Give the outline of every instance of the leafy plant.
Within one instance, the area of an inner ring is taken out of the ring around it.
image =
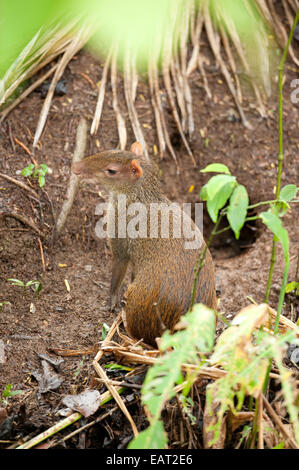
[[[288,283],[285,289],[285,293],[289,293],[295,290],[296,296],[299,296],[299,282],[293,281],[289,283]]]
[[[21,390],[12,390],[12,384],[7,384],[5,388],[2,393],[2,401],[5,405],[6,404],[8,403],[6,399],[10,397],[12,397],[19,394],[21,394],[24,392]]]
[[[142,389],[142,401],[146,408],[147,413],[150,425],[146,430],[141,432],[130,444],[129,448],[133,449],[140,448],[154,449],[165,448],[167,441],[166,435],[160,417],[164,405],[166,401],[172,398],[175,394],[174,388],[176,384],[181,384],[184,380],[181,369],[183,363],[188,362],[195,364],[198,368],[205,362],[204,358],[200,359],[197,354],[198,351],[205,352],[210,352],[213,346],[215,329],[215,315],[214,311],[201,304],[196,304],[193,309],[185,315],[180,323],[187,328],[172,335],[167,332],[163,333],[160,349],[167,352],[159,359],[155,365],[148,370]],[[190,387],[193,381],[189,381],[187,376],[186,383]],[[171,352],[168,348],[172,348]]]
[[[241,410],[246,394],[257,398],[263,391],[264,383],[267,376],[269,359],[274,359],[280,374],[285,401],[294,430],[297,442],[299,443],[299,434],[298,409],[295,405],[295,395],[292,382],[286,369],[283,365],[283,353],[287,347],[287,343],[294,341],[296,337],[296,331],[289,331],[282,335],[273,335],[259,328],[266,323],[268,318],[268,308],[264,305],[250,306],[242,310],[232,321],[232,325],[221,334],[210,358],[210,363],[220,365],[228,373],[207,387],[207,410],[211,414],[216,412],[218,421],[209,429],[214,431],[214,436],[210,444],[215,443],[219,437],[224,414],[228,409],[234,413]]]
[[[268,323],[268,308],[265,304],[246,307],[234,318],[231,325],[221,335],[213,349],[215,326],[215,312],[200,304],[196,304],[191,312],[187,313],[179,324],[186,328],[172,335],[167,332],[163,334],[160,348],[164,353],[148,371],[142,389],[142,399],[150,425],[130,443],[129,448],[157,449],[165,448],[168,440],[163,427],[161,415],[165,402],[175,396],[175,385],[180,384],[182,392],[179,398],[191,423],[193,422],[193,416],[187,408],[190,403],[186,397],[200,368],[204,365],[219,365],[226,373],[207,387],[206,408],[205,415],[216,415],[216,421],[205,430],[212,436],[208,446],[218,441],[224,416],[227,411],[235,413],[241,410],[246,396],[258,397],[262,392],[267,373],[269,359],[274,359],[279,372],[286,405],[294,431],[296,440],[299,444],[299,426],[298,415],[299,407],[295,405],[296,393],[290,375],[283,364],[283,355],[289,342],[294,342],[299,329],[280,335],[275,335],[263,330],[263,325]],[[212,355],[207,360],[204,354],[212,351]],[[183,369],[183,363],[189,364],[189,373],[187,366]]]
[[[103,323],[102,328],[101,340],[103,341],[106,337],[109,331],[110,327],[105,323]]]
[[[23,288],[24,290],[24,296],[25,294],[27,289],[31,286],[33,286],[36,295],[37,297],[42,288],[42,282],[39,280],[31,280],[26,283],[18,279],[12,278],[11,278],[7,280],[10,281],[12,285],[18,286]]]
[[[45,184],[45,177],[48,172],[49,174],[49,169],[47,165],[45,164],[41,164],[37,167],[32,163],[23,169],[21,174],[26,177],[33,176],[33,177],[38,179],[39,185],[42,188]]]
[[[289,268],[289,239],[287,230],[283,227],[281,219],[290,207],[290,203],[294,200],[299,189],[295,184],[289,184],[283,187],[275,200],[261,202],[256,204],[250,205],[247,191],[245,186],[239,184],[234,176],[232,176],[228,168],[222,164],[210,164],[200,172],[215,172],[220,173],[211,178],[202,188],[200,193],[201,199],[207,202],[207,209],[209,214],[215,225],[214,229],[211,233],[212,237],[225,231],[231,228],[238,240],[242,228],[247,221],[260,219],[273,233],[276,242],[279,241],[282,245],[285,261],[285,265],[282,284],[277,311],[277,318],[274,331],[277,332],[278,325],[283,303]],[[269,209],[255,216],[247,216],[248,210],[255,208],[261,205],[270,205]],[[217,232],[217,229],[221,220],[226,215],[229,225]]]

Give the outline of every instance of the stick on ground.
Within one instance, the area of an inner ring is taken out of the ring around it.
[[[66,198],[64,202],[59,215],[56,222],[55,233],[55,237],[59,236],[65,224],[68,215],[72,207],[74,199],[76,193],[78,188],[79,180],[77,176],[72,173],[70,177],[69,184],[66,195]],[[73,157],[72,164],[79,161],[83,159],[85,151],[86,146],[87,134],[87,124],[86,119],[82,118],[79,124],[77,129],[76,140],[76,146]]]

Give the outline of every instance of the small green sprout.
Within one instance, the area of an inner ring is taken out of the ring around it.
[[[45,176],[48,172],[49,174],[49,169],[47,165],[45,164],[41,164],[37,167],[32,163],[23,169],[21,174],[26,177],[32,176],[36,178],[38,178],[39,186],[42,188],[45,184]]]
[[[9,278],[8,281],[13,285],[21,287],[24,289],[24,296],[25,294],[27,289],[31,286],[33,286],[36,295],[37,297],[42,288],[42,282],[39,280],[31,280],[26,283],[18,279],[13,278]]]
[[[12,397],[16,395],[22,394],[24,392],[21,390],[12,390],[12,384],[7,384],[5,388],[2,393],[2,401],[5,405],[6,404],[8,403],[6,399]]]

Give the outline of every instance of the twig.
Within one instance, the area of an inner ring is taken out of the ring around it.
[[[81,48],[85,43],[91,33],[91,29],[83,26],[68,47],[60,60],[49,88],[47,96],[44,102],[42,110],[39,119],[34,138],[33,147],[36,147],[38,142],[40,138],[45,125],[46,120],[48,115],[54,93],[57,83],[61,77],[67,65],[72,58]]]
[[[109,416],[111,416],[112,413],[118,409],[117,405],[99,417],[92,421],[82,426],[66,436],[59,440],[54,443],[51,447],[52,448],[62,444],[69,439],[73,437],[84,430],[85,430],[96,424],[100,422]]]
[[[264,448],[263,429],[263,396],[262,391],[259,395],[257,402],[258,410],[258,449],[262,449]]]
[[[187,76],[191,75],[192,72],[197,68],[199,56],[200,48],[200,38],[202,30],[203,22],[203,16],[201,12],[201,11],[200,7],[197,15],[196,26],[196,27],[194,35],[193,48],[190,60],[189,60],[187,68]]]
[[[98,97],[95,111],[93,120],[90,131],[92,136],[93,135],[97,132],[100,122],[103,106],[105,94],[109,65],[111,60],[112,48],[111,48],[106,59],[103,70],[101,82],[98,94]]]
[[[153,66],[151,61],[149,61],[148,70],[149,89],[150,88],[152,106],[155,114],[156,130],[158,138],[159,146],[160,158],[163,158],[166,146],[165,141],[163,130],[161,111],[161,105],[157,102],[156,93],[154,85],[154,73]]]
[[[177,56],[177,51],[175,51],[174,56],[170,62],[170,69],[174,86],[176,99],[179,107],[181,118],[182,128],[185,133],[186,127],[187,118],[185,98],[183,92],[183,80],[182,73],[180,69],[179,60]]]
[[[21,445],[16,448],[18,449],[30,449],[51,436],[77,421],[83,417],[79,412],[75,412],[71,414],[71,415],[57,423],[53,426]],[[99,406],[102,406],[108,402],[112,399],[110,392],[106,392],[101,395],[101,401]],[[118,391],[120,394],[123,390],[122,389]]]
[[[134,105],[133,97],[135,86],[133,83],[132,74],[132,67],[131,60],[132,54],[128,45],[127,50],[125,57],[124,70],[124,90],[126,102],[131,123],[136,140],[141,143],[143,150],[144,155],[148,161],[149,158],[146,143],[144,137],[135,106]]]
[[[276,414],[274,410],[264,395],[263,397],[263,404],[265,407],[269,415],[281,431],[284,436],[287,440],[292,448],[297,449],[299,449],[298,445],[292,437],[277,414]]]
[[[299,61],[296,56],[292,47],[291,42],[290,40],[289,42],[290,35],[288,35],[282,23],[276,13],[274,6],[270,0],[269,2],[269,7],[271,14],[272,20],[272,24],[276,33],[278,39],[280,43],[281,48],[283,49],[287,48],[287,53],[289,53],[292,59],[297,66],[299,66]],[[297,17],[298,15],[298,10],[296,16]],[[292,35],[292,30],[295,28],[292,28],[291,33]],[[296,18],[294,22],[295,23],[296,22]]]
[[[209,11],[209,7],[208,3],[205,3],[204,8],[204,14],[205,26],[208,38],[214,55],[228,86],[229,89],[234,99],[240,115],[243,125],[251,130],[252,127],[247,120],[241,105],[238,99],[236,91],[234,86],[229,72],[221,56],[219,48],[219,44],[216,38],[219,38],[218,33],[213,30],[212,24]]]
[[[92,89],[95,89],[96,87],[95,83],[94,82],[91,77],[90,77],[86,74],[82,72],[77,72],[77,74],[81,76],[83,78],[91,85]]]
[[[72,207],[75,195],[77,191],[79,183],[79,179],[76,175],[72,173],[70,178],[65,200],[58,217],[55,228],[55,237],[60,235],[66,221],[68,215]],[[86,121],[83,117],[79,123],[77,130],[76,139],[76,146],[73,157],[72,164],[81,160],[84,156],[86,146],[87,134],[87,125]]]
[[[123,381],[118,381],[109,379],[109,383],[112,385],[116,386],[129,388],[136,389],[140,390],[142,387],[142,385],[134,384]],[[99,378],[95,378],[98,382],[106,384],[105,383],[107,382],[103,379]]]
[[[169,69],[169,64],[167,58],[167,52],[164,53],[162,68],[163,72],[164,86],[165,84],[165,90],[166,88],[169,103],[173,116],[174,120],[185,147],[189,155],[191,156],[194,166],[197,166],[192,152],[183,131],[181,122],[178,113],[175,103],[175,101],[172,90]]]
[[[94,363],[95,362],[99,361],[104,353],[103,348],[112,338],[117,330],[118,325],[122,322],[121,313],[119,313],[113,323],[109,330],[107,335],[102,344],[102,346],[99,350],[94,359]]]
[[[93,361],[93,365],[95,369],[98,374],[103,380],[106,386],[115,400],[118,405],[130,423],[135,437],[136,436],[138,435],[138,431],[136,426],[126,406],[123,401],[118,392],[119,387],[116,388],[114,385],[112,385],[110,381],[102,367],[95,361]]]
[[[36,168],[38,167],[38,163],[37,162],[34,158],[31,151],[28,148],[25,144],[15,137],[14,136],[14,141],[20,146],[22,147],[25,152],[29,155],[31,160]]]
[[[126,127],[125,120],[122,115],[118,102],[117,91],[117,46],[115,46],[112,56],[111,69],[111,81],[113,100],[112,105],[113,103],[113,109],[115,113],[116,117],[118,132],[120,145],[120,149],[123,150],[126,148],[127,138],[127,132]]]
[[[1,177],[12,183],[29,192],[37,199],[38,199],[38,196],[34,189],[22,182],[14,178],[2,173],[0,173],[0,177]]]
[[[9,121],[8,121],[7,125],[8,129],[9,137],[12,149],[15,154],[15,144],[13,139],[11,125]],[[1,120],[0,118],[0,125],[2,121]]]
[[[188,121],[188,131],[189,137],[191,140],[194,133],[195,127],[193,115],[192,96],[190,88],[188,81],[187,68],[187,47],[189,31],[190,6],[190,2],[188,2],[183,12],[184,20],[181,25],[180,38],[180,51],[181,67],[182,83]]]
[[[48,429],[42,433],[36,436],[30,440],[21,445],[16,448],[18,449],[29,449],[35,446],[53,435],[58,432],[82,418],[81,414],[77,412],[75,412],[63,420]]]
[[[45,262],[43,248],[42,243],[40,239],[40,237],[38,237],[38,241],[40,250],[41,258],[42,263],[43,271],[46,272]]]
[[[1,210],[1,207],[0,209],[0,213],[2,216],[11,217],[12,217],[24,224],[28,226],[42,238],[46,237],[45,236],[36,226],[33,222],[31,222],[28,218],[23,215],[19,214],[16,212],[15,211]]]
[[[102,344],[101,348],[94,359],[93,366],[98,374],[104,382],[108,389],[120,408],[123,412],[127,418],[131,425],[135,437],[139,434],[136,426],[128,410],[123,401],[119,395],[118,391],[119,387],[115,388],[110,382],[105,372],[102,368],[98,363],[104,352],[103,348],[108,341],[110,341],[113,336],[117,330],[117,327],[121,321],[121,314],[119,313],[116,319],[110,329],[105,339]]]

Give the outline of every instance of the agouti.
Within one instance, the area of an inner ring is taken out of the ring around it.
[[[148,216],[152,203],[171,205],[161,188],[156,166],[143,157],[141,143],[135,142],[129,151],[111,150],[92,155],[73,165],[72,171],[81,178],[90,179],[100,183],[110,191],[108,219],[115,227],[115,238],[109,238],[112,254],[111,307],[118,303],[120,288],[129,264],[132,266],[132,283],[128,286],[125,311],[128,334],[137,339],[143,339],[147,344],[156,345],[155,338],[160,336],[166,328],[172,330],[182,314],[187,312],[191,300],[194,277],[194,266],[200,250],[205,246],[200,230],[188,216],[184,216],[201,243],[200,249],[186,249],[186,235],[175,238],[169,229],[170,236],[162,238],[162,217],[160,213],[154,221]],[[119,236],[121,214],[117,214],[119,195],[126,195],[126,210],[133,203],[142,203],[147,211],[139,220],[139,227],[144,221],[148,232],[143,237],[123,235]],[[217,305],[213,262],[209,250],[207,252],[204,265],[200,273],[197,284],[196,302],[201,302],[216,310]],[[181,207],[177,205],[172,215],[169,226],[174,232],[174,225],[182,215]]]

